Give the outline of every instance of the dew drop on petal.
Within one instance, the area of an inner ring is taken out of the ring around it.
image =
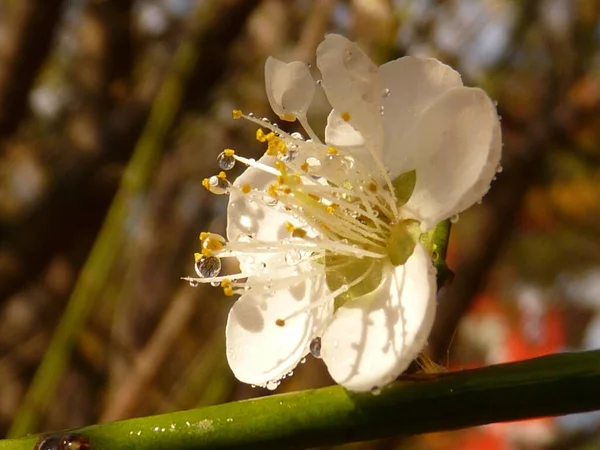
[[[459,214],[457,214],[453,215],[450,219],[450,222],[453,223],[453,224],[458,222],[459,220]]]
[[[381,393],[381,388],[376,386],[373,386],[370,391],[372,395],[377,396],[379,396]]]
[[[189,282],[190,287],[194,288],[198,286],[199,284],[199,282],[195,280],[190,279]]]
[[[209,283],[212,285],[210,286],[216,287],[220,286],[221,283],[218,281],[213,281]]]
[[[200,277],[206,278],[217,277],[221,270],[221,262],[219,258],[212,256],[202,257],[197,261],[195,265],[195,269],[197,273]]]
[[[319,87],[323,87],[322,86],[323,83],[321,79],[320,79],[316,81],[316,85]]]
[[[309,349],[312,356],[316,358],[320,358],[321,356],[321,338],[319,337],[314,337],[310,343]]]
[[[299,363],[302,364],[306,363],[306,359],[305,357],[301,359]]]
[[[217,162],[219,167],[223,170],[228,170],[232,169],[235,165],[236,161],[234,157],[231,155],[226,154],[225,152],[221,152],[217,157]]]
[[[294,139],[303,141],[304,139],[304,138],[301,133],[297,132],[293,132],[291,135],[292,138]]]
[[[281,381],[270,381],[265,384],[266,389],[273,391],[274,390],[279,386],[280,382]]]
[[[386,98],[390,96],[391,92],[389,88],[385,88],[387,89],[384,89],[382,93],[382,97]]]
[[[502,165],[499,164],[496,168],[496,173],[502,173],[503,169]]]
[[[301,259],[301,255],[299,251],[294,249],[289,251],[285,254],[285,262],[289,265],[295,265],[299,263]]]

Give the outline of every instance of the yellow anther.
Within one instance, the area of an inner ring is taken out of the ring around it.
[[[338,150],[334,147],[329,147],[327,150],[327,154],[330,155],[336,155],[338,154]]]
[[[210,237],[208,237],[203,243],[203,248],[204,248],[210,251],[219,251],[223,249],[223,244],[220,240]]]
[[[305,161],[300,167],[302,171],[307,172],[308,172],[309,166],[309,164]]]
[[[204,241],[210,234],[209,232],[201,232],[199,237],[200,241]]]
[[[231,283],[231,281],[226,279],[221,282],[221,286],[223,289],[224,295],[228,296],[232,296],[233,294],[233,289]]]
[[[280,190],[285,194],[289,194],[287,195],[291,194],[292,190],[290,187],[286,186],[285,186]]]
[[[280,327],[281,327],[285,326],[285,322],[286,323],[284,319],[276,319],[275,324]]]
[[[231,149],[224,149],[223,151],[224,155],[230,157],[234,155],[235,154],[235,150]]]
[[[284,112],[280,117],[282,120],[290,122],[294,122],[296,119],[296,115],[292,113],[288,112]]]
[[[322,198],[317,195],[313,194],[307,194],[310,198],[316,201],[320,201],[321,199]]]
[[[334,203],[326,207],[328,213],[331,214],[333,214],[339,206],[338,204]]]
[[[277,190],[278,186],[275,184],[270,184],[267,191],[270,197],[277,198],[278,196]]]
[[[235,109],[232,111],[232,115],[233,119],[238,119],[242,117],[242,111],[238,109]]]
[[[343,120],[347,122],[349,121],[351,117],[349,112],[344,112],[340,114],[340,116]]]
[[[256,132],[256,140],[260,142],[265,142],[267,139],[265,134],[263,130],[259,128]]]
[[[210,185],[209,180],[210,179],[206,178],[202,180],[202,186],[208,190],[210,191]]]
[[[285,154],[287,153],[287,147],[284,141],[280,139],[278,139],[276,145],[277,145],[277,149],[280,153]]]
[[[368,183],[366,187],[370,192],[375,193],[377,192],[377,184],[374,182],[372,181]]]
[[[291,222],[287,221],[283,223],[288,232],[293,233],[296,228],[295,227]]]
[[[209,250],[211,249],[206,248],[202,248],[201,253],[202,256],[207,257],[213,256],[213,253]]]
[[[227,177],[226,172],[222,171],[216,176],[220,179],[221,179],[225,180]]]
[[[198,253],[194,253],[194,261],[197,262],[201,259],[202,255],[203,254]]]
[[[306,230],[305,230],[301,228],[295,228],[292,233],[292,237],[299,238],[305,238],[307,234]]]
[[[252,189],[250,185],[249,184],[244,184],[241,188],[241,190],[244,194],[248,194],[251,190]]]
[[[287,170],[287,166],[281,161],[277,160],[274,164],[274,167],[282,173],[282,175],[286,175],[288,171]]]

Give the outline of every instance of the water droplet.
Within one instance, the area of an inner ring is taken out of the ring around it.
[[[265,262],[259,262],[257,265],[259,270],[265,270],[267,266]]]
[[[303,141],[304,139],[304,138],[301,133],[297,132],[293,132],[290,136],[294,139]]]
[[[199,282],[195,280],[190,279],[189,282],[190,287],[194,288],[198,286],[199,284]]]
[[[223,170],[228,170],[232,169],[235,165],[236,161],[233,155],[229,155],[224,152],[221,152],[217,157],[217,162],[219,167]]]
[[[322,87],[323,81],[320,79],[316,81],[316,85],[319,87]]]
[[[289,372],[285,375],[288,377],[294,376],[292,375],[294,374],[293,370]]]
[[[195,267],[196,272],[200,277],[205,278],[209,278],[216,277],[220,273],[221,267],[221,262],[219,258],[212,256],[202,257],[196,262]]]
[[[289,148],[287,154],[282,156],[281,159],[285,162],[290,162],[294,160],[298,154],[298,150],[296,150],[292,148]]]
[[[265,194],[265,195],[262,196],[262,202],[267,206],[271,207],[277,205],[278,201],[277,199]]]
[[[309,70],[312,66],[312,64],[310,63],[306,63],[306,66]]]
[[[381,388],[376,386],[373,386],[370,391],[372,395],[377,396],[379,396],[381,393]]]
[[[299,363],[302,364],[306,363],[306,359],[305,357],[301,359]]]
[[[219,195],[225,194],[229,192],[230,187],[230,183],[227,179],[220,178],[217,176],[212,176],[208,179],[208,183],[210,188],[210,192]]]
[[[389,97],[391,94],[391,92],[389,88],[385,88],[382,93],[382,97],[385,98]]]
[[[321,356],[321,338],[319,337],[315,337],[310,343],[309,349],[312,356],[316,358],[320,358]]]
[[[255,114],[251,112],[248,114],[249,117],[254,118],[255,116]]]
[[[450,219],[450,222],[454,224],[458,222],[459,220],[459,214],[457,214],[453,215]]]
[[[301,259],[301,255],[299,251],[294,249],[289,251],[285,254],[285,262],[289,265],[295,265],[299,263]]]
[[[503,169],[503,166],[499,164],[496,168],[496,173],[502,173]]]
[[[219,287],[221,283],[218,281],[213,281],[209,283],[211,284],[211,286],[215,287]]]
[[[271,381],[267,382],[265,386],[266,388],[267,389],[272,391],[276,389],[279,386],[280,382],[279,380],[275,381]]]
[[[382,106],[384,105],[380,106],[379,111],[380,109],[380,115],[383,116],[384,114],[384,106]]]
[[[262,122],[266,123],[270,123],[269,119],[266,117],[264,117],[260,119]]]

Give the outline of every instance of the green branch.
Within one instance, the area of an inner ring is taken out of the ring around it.
[[[479,369],[425,376],[396,382],[377,395],[368,393],[352,394],[338,386],[261,398],[198,409],[86,427],[72,431],[88,438],[94,450],[121,448],[145,450],[167,448],[176,450],[201,449],[276,449],[299,448],[469,427],[494,422],[564,414],[600,409],[600,396],[594,394],[600,384],[600,350],[578,353],[552,355],[516,363],[491,366]],[[25,439],[0,441],[0,450],[30,450],[36,442],[35,436]]]

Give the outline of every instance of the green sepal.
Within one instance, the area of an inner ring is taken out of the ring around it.
[[[345,285],[349,285],[370,270],[369,275],[355,285],[350,287],[347,291],[337,296],[334,301],[334,312],[349,300],[363,296],[372,292],[379,286],[382,280],[382,259],[367,258],[359,258],[327,252],[325,257],[326,275],[326,282],[328,287],[332,292],[340,288]]]
[[[413,253],[416,245],[420,238],[421,232],[420,223],[416,220],[408,219],[392,225],[387,244],[387,252],[391,262],[395,266],[403,265]]]
[[[402,174],[397,177],[392,181],[392,185],[394,189],[394,193],[399,207],[407,203],[411,196],[414,190],[416,183],[416,172],[417,171],[413,170]]]

